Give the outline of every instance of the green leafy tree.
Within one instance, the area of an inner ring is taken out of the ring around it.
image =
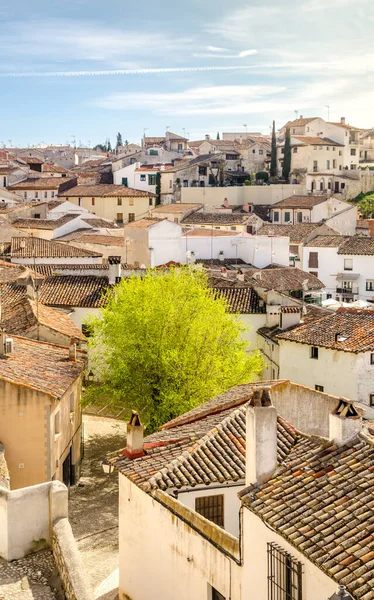
[[[217,136],[216,139],[219,140],[220,140],[220,136],[219,132],[217,132]]]
[[[104,152],[108,151],[107,150],[106,144],[98,144],[93,147],[93,150],[98,150]]]
[[[260,171],[256,173],[256,181],[261,180],[265,182],[266,183],[269,179],[269,173],[266,171]]]
[[[117,138],[116,147],[120,147],[123,146],[122,136],[120,132],[117,133]]]
[[[270,176],[274,178],[277,174],[277,155],[276,138],[275,125],[275,121],[273,120],[272,136],[271,145],[271,153],[270,172]]]
[[[286,181],[287,179],[288,182],[291,169],[291,141],[290,130],[291,129],[287,128],[286,133],[284,149],[284,155],[282,172],[282,176]]]
[[[155,190],[156,194],[156,206],[161,204],[161,173],[159,172],[157,172],[156,177],[156,186]]]
[[[100,315],[88,319],[86,323],[90,331],[89,352],[93,372],[101,384],[89,386],[86,392],[86,402],[111,402],[126,409],[137,409],[151,429],[207,400],[234,385],[255,380],[263,368],[263,359],[258,352],[248,353],[246,349],[247,343],[241,340],[240,334],[243,329],[238,316],[228,313],[225,299],[216,297],[208,286],[207,276],[199,270],[187,267],[168,271],[152,270],[142,278],[135,276],[123,280],[108,293],[106,307],[100,310]]]
[[[369,218],[373,218],[374,210],[374,194],[366,196],[358,204],[358,206],[362,215],[365,219]]]

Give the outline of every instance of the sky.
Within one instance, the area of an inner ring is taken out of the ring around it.
[[[67,142],[90,146],[104,142],[108,136],[114,145],[117,132],[130,142],[139,143],[142,135],[162,136],[166,129],[195,140],[224,131],[258,131],[267,134],[274,118],[277,128],[297,115],[318,116],[337,122],[343,115],[349,123],[361,127],[372,127],[374,123],[374,0],[237,0],[232,4],[222,0],[190,0],[183,2],[168,0],[133,2],[126,0],[32,0],[1,0],[0,9],[2,28],[0,42],[0,144],[23,146],[45,143],[63,144]]]

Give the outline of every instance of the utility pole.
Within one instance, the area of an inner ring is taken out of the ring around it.
[[[325,105],[325,106],[327,109],[327,120],[329,123],[330,115],[330,107],[329,105]]]
[[[248,124],[243,124],[243,127],[245,127],[245,132],[247,133],[248,126],[246,125]]]

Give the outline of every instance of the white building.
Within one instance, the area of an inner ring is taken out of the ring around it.
[[[374,301],[374,275],[373,268],[374,242],[373,238],[357,236],[327,236],[323,235],[317,237],[305,244],[303,254],[303,269],[314,274],[324,282],[326,291],[328,297],[347,302],[359,300]]]
[[[144,218],[131,223],[126,224],[124,228],[124,237],[126,253],[126,263],[131,264],[135,266],[154,267],[165,264],[171,261],[179,263],[186,263],[186,258],[182,251],[182,229],[179,224],[172,222],[167,219],[149,218]]]
[[[119,599],[145,600],[154,597],[170,600],[180,599],[235,600],[288,598],[292,600],[327,600],[337,589],[337,584],[343,582],[356,600],[372,600],[374,569],[367,527],[371,527],[374,516],[371,508],[372,494],[368,481],[368,469],[373,459],[372,441],[360,436],[362,427],[361,414],[349,400],[321,393],[286,381],[237,386],[162,426],[161,430],[143,439],[143,427],[137,414],[133,413],[127,430],[127,448],[107,460],[119,470],[120,503],[119,514],[120,575]],[[353,566],[358,560],[361,567],[360,572]]]
[[[280,379],[287,379],[292,375],[293,381],[326,393],[346,396],[365,405],[374,407],[374,313],[370,311],[340,308],[337,312],[326,316],[316,322],[301,324],[288,331],[277,334],[279,345]]]
[[[278,202],[272,205],[271,214],[272,223],[279,224],[314,223],[324,223],[336,231],[345,235],[354,235],[356,227],[357,217],[357,208],[354,206],[334,197],[323,195],[313,195],[297,196],[295,195]]]
[[[143,164],[138,161],[123,167],[113,172],[114,185],[124,185],[127,187],[134,189],[142,190],[156,194],[157,178],[157,174],[161,171],[165,169],[165,165],[161,165]],[[172,167],[171,163],[167,166]]]

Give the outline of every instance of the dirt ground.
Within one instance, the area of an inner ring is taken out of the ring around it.
[[[69,502],[69,519],[83,559],[88,576],[94,589],[98,586],[118,568],[118,474],[114,473],[109,476],[104,474],[101,466],[101,462],[107,453],[125,447],[125,440],[126,424],[122,421],[104,417],[83,415],[85,445],[82,466],[81,478],[78,485],[71,488]]]

